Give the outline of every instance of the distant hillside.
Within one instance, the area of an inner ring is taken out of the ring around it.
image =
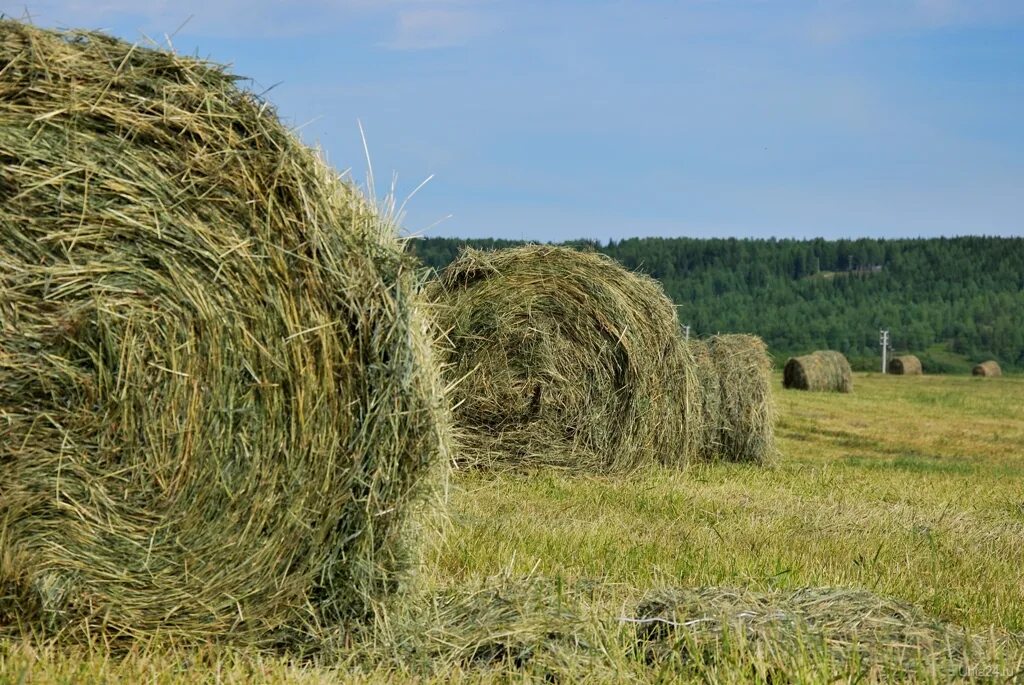
[[[929,372],[951,372],[966,369],[969,362],[995,357],[1006,368],[1024,369],[1024,238],[967,237],[947,239],[825,241],[664,238],[631,239],[603,244],[584,241],[566,243],[573,247],[604,252],[631,268],[643,271],[660,280],[669,296],[679,305],[679,318],[700,336],[721,332],[753,332],[763,337],[778,358],[819,348],[838,349],[849,355],[858,367],[873,368],[878,355],[878,329],[888,326],[896,351],[920,354]],[[463,244],[488,250],[517,245],[519,241],[428,238],[414,240],[414,250],[427,265],[440,270],[454,258]]]

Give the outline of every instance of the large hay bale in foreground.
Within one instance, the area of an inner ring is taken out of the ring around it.
[[[700,433],[699,452],[705,461],[724,461],[763,463],[771,462],[775,457],[774,432],[776,413],[771,387],[772,362],[764,342],[757,336],[740,334],[714,336],[706,340],[690,340],[688,345],[695,360],[702,390],[700,400],[703,411],[703,421],[697,426],[688,425],[687,429]]]
[[[916,607],[857,589],[808,587],[786,592],[761,593],[724,587],[672,588],[656,593],[642,603],[631,622],[636,624],[637,640],[651,663],[694,662],[712,668],[718,663],[753,663],[784,673],[790,664],[815,654],[824,654],[840,666],[874,673],[883,680],[935,674],[946,678],[993,667],[992,652],[1002,650],[992,641],[931,617]],[[1003,637],[1006,647],[1020,652],[1020,645],[1007,636]]]
[[[972,370],[972,375],[976,376],[991,377],[997,377],[1002,375],[1001,367],[995,360],[988,360],[974,366]]]
[[[829,351],[816,351],[809,354],[788,359],[783,370],[783,386],[788,389],[796,389],[814,391],[823,391],[847,393],[852,392],[852,371],[848,361],[841,352]]]
[[[309,646],[341,622],[361,619],[393,586],[407,552],[403,533],[446,446],[446,425],[427,330],[410,303],[416,292],[412,267],[390,228],[368,203],[284,128],[267,105],[241,89],[221,68],[89,33],[59,34],[4,20],[0,25],[0,479],[0,628],[71,636],[219,638],[259,646]]]
[[[896,375],[920,375],[923,373],[921,361],[915,355],[904,355],[891,358],[888,364],[888,373]]]
[[[450,332],[446,374],[454,387],[452,400],[462,443],[458,458],[469,464],[503,467],[542,465],[599,471],[628,470],[649,462],[684,463],[694,449],[687,437],[687,422],[698,420],[696,380],[686,371],[691,362],[683,344],[674,307],[653,279],[629,272],[602,254],[577,252],[567,248],[535,245],[492,252],[466,250],[431,283],[428,296],[436,303],[442,327]]]

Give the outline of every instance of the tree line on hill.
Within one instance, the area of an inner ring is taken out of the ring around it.
[[[1024,368],[1024,238],[960,237],[928,239],[789,240],[756,239],[632,238],[605,244],[595,241],[569,241],[563,245],[605,253],[630,268],[657,278],[678,307],[679,317],[696,335],[747,332],[763,337],[777,360],[816,349],[836,349],[847,355],[856,368],[873,369],[879,365],[879,328],[889,328],[894,351],[920,355],[928,373],[964,370],[967,363],[992,358],[1009,368]],[[492,250],[519,245],[523,242],[492,239],[419,238],[412,241],[414,251],[428,267],[440,270],[456,257],[462,246]]]

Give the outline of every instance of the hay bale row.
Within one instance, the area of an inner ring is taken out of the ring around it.
[[[452,401],[460,437],[459,461],[464,464],[497,468],[540,465],[595,471],[624,471],[649,463],[685,463],[690,454],[686,426],[698,415],[696,382],[680,335],[674,307],[653,279],[628,272],[606,256],[558,247],[535,245],[492,252],[467,249],[430,284],[428,294],[451,341],[445,356],[447,378],[454,385]]]
[[[237,86],[235,77],[216,66],[86,32],[57,33],[0,20],[0,457],[0,631],[20,629],[43,635],[212,639],[265,647],[310,646],[345,621],[360,620],[395,584],[411,542],[403,534],[447,448],[447,421],[424,320],[414,309],[414,270],[390,227],[358,192],[340,179],[280,123],[268,105]]]
[[[816,351],[809,354],[788,359],[783,369],[783,386],[788,389],[837,392],[847,393],[852,392],[852,371],[848,361],[842,353],[835,351]]]
[[[888,363],[888,373],[895,375],[921,375],[923,372],[920,360],[913,355],[894,356]]]
[[[502,468],[541,465],[595,471],[622,471],[653,463],[679,466],[694,458],[765,462],[773,455],[774,410],[769,384],[770,361],[763,342],[752,336],[720,336],[707,342],[682,340],[674,308],[658,284],[647,276],[631,273],[604,255],[574,251],[566,248],[536,245],[492,252],[466,250],[432,282],[427,292],[451,341],[445,355],[447,377],[454,388],[455,420],[460,432],[459,460],[464,464]]]
[[[976,376],[991,377],[998,377],[1002,375],[1001,367],[995,360],[988,360],[975,365],[972,370],[972,375]]]

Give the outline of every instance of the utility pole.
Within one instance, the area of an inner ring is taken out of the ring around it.
[[[690,335],[690,331],[691,327],[688,323],[682,326],[682,327],[684,335],[684,340],[688,341]]]
[[[883,374],[887,373],[887,352],[889,348],[889,329],[882,329],[880,332],[880,343],[882,351],[882,372]]]

